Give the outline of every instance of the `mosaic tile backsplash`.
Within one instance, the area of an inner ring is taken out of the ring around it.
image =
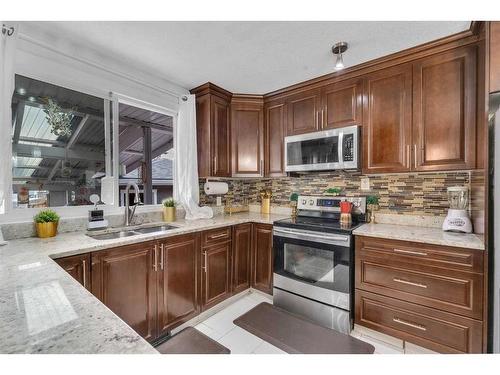
[[[380,212],[398,214],[445,216],[448,208],[447,195],[447,186],[470,186],[476,172],[462,172],[393,174],[364,176],[361,173],[334,173],[330,172],[309,174],[278,178],[248,179],[221,179],[229,184],[229,191],[223,198],[224,204],[229,199],[233,205],[247,203],[260,203],[259,192],[263,190],[271,190],[273,194],[272,199],[272,204],[278,206],[288,206],[290,195],[294,192],[299,194],[322,195],[327,188],[338,187],[343,189],[342,195],[350,196],[369,195],[375,195],[379,197]],[[216,201],[216,196],[207,196],[203,191],[204,178],[200,182],[200,204],[215,205]],[[369,178],[370,184],[370,191],[361,191],[361,179],[365,177]]]

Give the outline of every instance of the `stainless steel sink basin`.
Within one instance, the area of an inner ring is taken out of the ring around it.
[[[130,230],[124,230],[122,231],[114,232],[99,234],[88,234],[86,235],[97,240],[104,240],[121,238],[133,236],[140,234]]]
[[[160,226],[156,226],[143,228],[134,229],[134,231],[139,233],[144,234],[159,232],[175,229],[176,229],[176,227],[169,225],[158,225]]]

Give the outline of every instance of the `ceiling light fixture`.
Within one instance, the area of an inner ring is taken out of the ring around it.
[[[335,70],[340,70],[344,69],[344,65],[343,58],[342,54],[348,49],[348,44],[345,42],[340,42],[333,45],[332,49],[332,53],[337,57],[335,65]]]
[[[19,88],[17,92],[19,93],[17,94],[24,95],[26,94],[26,89],[24,88]]]

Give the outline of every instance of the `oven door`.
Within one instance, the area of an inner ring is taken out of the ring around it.
[[[350,311],[351,300],[350,296],[352,279],[351,274],[352,260],[351,239],[349,235],[330,234],[318,232],[287,228],[275,227],[273,231],[274,266],[274,287],[317,301]]]

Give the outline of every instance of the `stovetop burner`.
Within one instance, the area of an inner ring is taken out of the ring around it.
[[[350,224],[346,224],[342,223],[338,220],[333,219],[329,218],[322,218],[302,216],[295,217],[297,218],[284,219],[274,222],[274,225],[283,227],[294,228],[317,231],[327,231],[333,233],[346,233],[350,234],[355,229],[365,223],[354,222]]]

